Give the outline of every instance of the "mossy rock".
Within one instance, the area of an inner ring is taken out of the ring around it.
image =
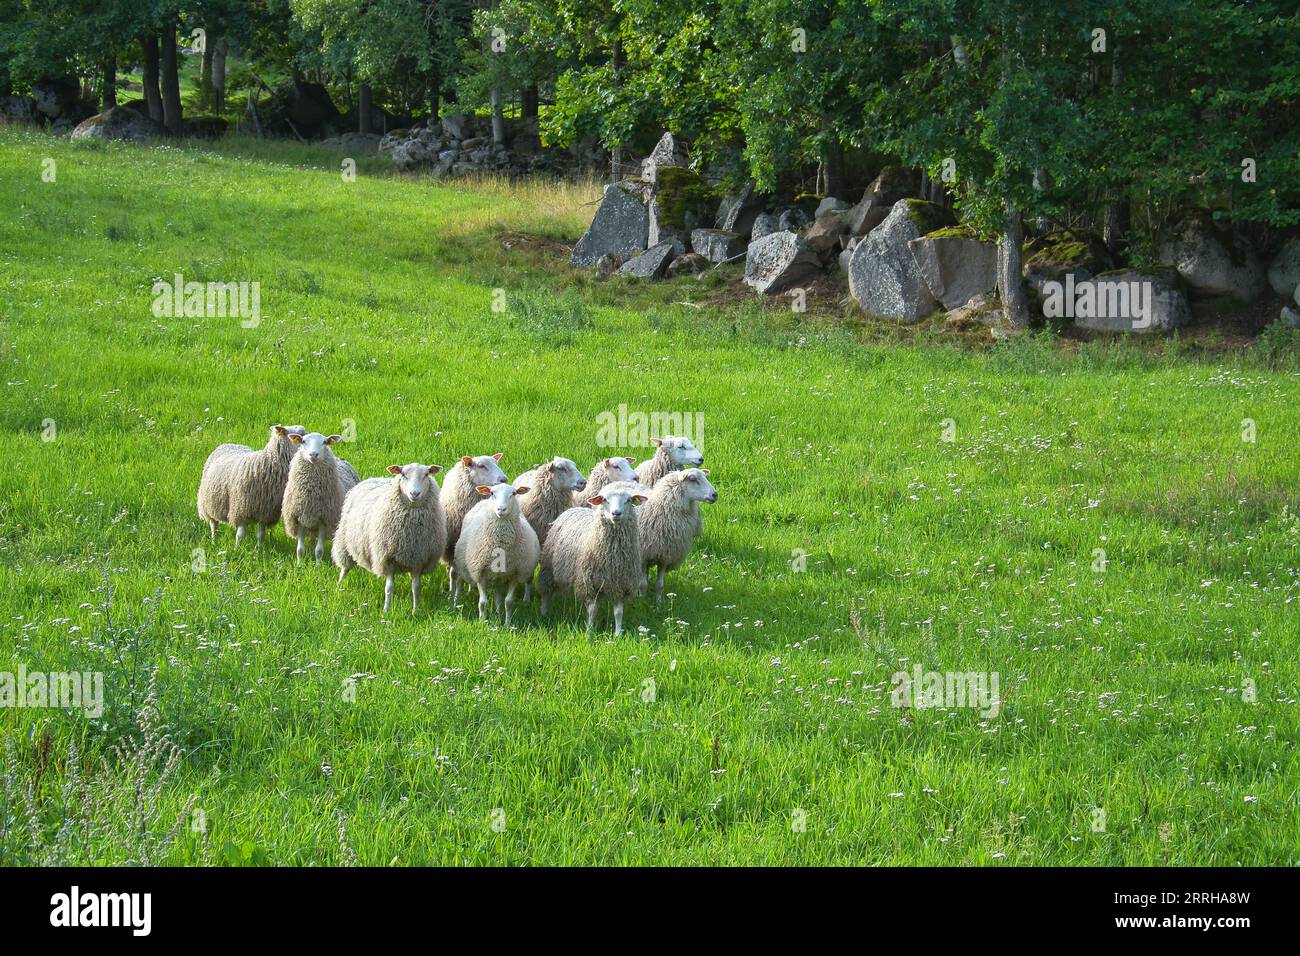
[[[1036,239],[1030,244],[1025,260],[1025,265],[1041,271],[1055,271],[1069,268],[1082,267],[1094,275],[1110,267],[1103,250],[1098,248],[1099,243],[1090,243],[1072,235],[1060,233],[1054,233]]]
[[[978,240],[982,238],[976,230],[967,223],[960,223],[954,226],[947,226],[926,234],[926,238],[958,238]]]
[[[945,207],[938,204],[918,199],[905,199],[911,219],[918,228],[921,235],[928,235],[941,229],[955,225],[951,212]]]
[[[712,187],[697,173],[686,167],[663,166],[656,170],[655,201],[659,224],[663,227],[678,229],[688,229],[712,217],[720,198],[716,190]]]

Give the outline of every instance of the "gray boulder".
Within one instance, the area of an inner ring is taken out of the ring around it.
[[[848,233],[848,226],[842,217],[834,214],[828,214],[818,217],[804,234],[805,241],[818,252],[820,256],[826,257],[833,253],[840,245],[840,239]]]
[[[899,200],[881,224],[856,246],[849,260],[849,282],[851,295],[868,314],[904,322],[916,322],[931,314],[939,304],[931,293],[908,244],[935,228],[935,221],[941,217],[940,207],[916,200]]]
[[[649,227],[648,213],[640,197],[640,188],[636,183],[620,182],[605,187],[604,197],[588,230],[576,245],[568,261],[571,266],[593,266],[604,255],[612,253],[625,259],[647,248]]]
[[[689,165],[689,160],[687,154],[678,144],[670,132],[665,132],[650,154],[642,163],[642,180],[652,183],[657,182],[658,168],[668,166],[681,167]]]
[[[135,141],[139,142],[166,136],[166,131],[162,124],[135,110],[119,106],[84,120],[71,133],[71,140],[96,139]]]
[[[849,269],[849,265],[854,249],[862,238],[850,236],[847,243],[839,254],[838,259],[838,265],[841,272],[848,273]]]
[[[918,195],[920,186],[919,175],[916,170],[907,167],[892,166],[884,168],[867,189],[859,202],[846,213],[851,233],[859,236],[866,235],[888,216],[898,201]]]
[[[750,243],[747,254],[744,282],[761,293],[769,294],[779,292],[802,279],[810,277],[820,271],[820,257],[797,233],[790,231],[777,231]]]
[[[80,84],[73,76],[56,79],[38,80],[31,85],[32,98],[37,111],[49,119],[64,117],[72,117],[77,111],[80,94]]]
[[[814,219],[819,219],[827,215],[835,213],[845,213],[851,209],[853,205],[846,201],[835,197],[826,197],[819,203],[814,214]]]
[[[997,248],[995,244],[964,237],[924,237],[909,241],[908,246],[929,291],[946,309],[951,310],[964,305],[976,296],[993,291],[997,285],[996,267],[997,261]]]
[[[762,213],[755,217],[751,232],[751,241],[758,240],[779,230],[778,217],[770,213]]]
[[[689,275],[698,276],[707,271],[710,265],[709,261],[697,253],[688,253],[673,258],[666,272],[667,277],[671,279],[683,275]]]
[[[1267,275],[1271,287],[1279,295],[1289,298],[1293,296],[1300,285],[1300,235],[1289,238],[1270,265]]]
[[[1160,263],[1173,267],[1193,291],[1210,296],[1229,295],[1243,303],[1251,302],[1263,292],[1266,282],[1265,268],[1244,240],[1229,240],[1234,247],[1231,251],[1205,222],[1193,219],[1183,227],[1178,234],[1162,243],[1159,250]]]
[[[0,122],[10,122],[28,124],[34,124],[37,120],[37,111],[35,101],[30,97],[7,95],[9,96],[0,96]]]
[[[1187,324],[1191,318],[1190,308],[1181,292],[1160,278],[1145,275],[1132,268],[1101,273],[1096,277],[1073,284],[1073,302],[1066,303],[1073,312],[1073,322],[1077,327],[1099,331],[1127,331],[1147,333],[1177,328]],[[1050,312],[1050,299],[1044,302],[1045,312]]]
[[[673,259],[685,252],[684,246],[678,240],[671,240],[651,247],[631,257],[617,270],[618,274],[644,278],[657,278],[662,276]]]
[[[441,120],[442,130],[446,138],[462,141],[471,137],[471,117],[464,114],[443,116]]]
[[[719,229],[737,233],[746,236],[750,235],[755,221],[762,211],[762,200],[755,193],[755,188],[753,182],[747,182],[735,193],[729,194],[721,201],[715,225]]]
[[[735,232],[719,229],[694,229],[691,234],[691,249],[713,263],[723,262],[744,255],[748,241],[742,236]]]
[[[410,170],[435,159],[437,155],[426,142],[418,138],[412,138],[400,142],[391,149],[391,159],[399,169]]]
[[[782,211],[778,218],[778,230],[793,231],[803,228],[812,221],[807,212],[797,207],[791,207]]]

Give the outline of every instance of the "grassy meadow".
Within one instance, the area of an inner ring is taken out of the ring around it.
[[[1300,379],[1294,352],[1191,355],[1177,341],[1059,343],[1045,334],[976,349],[938,334],[938,320],[906,332],[854,319],[833,300],[804,315],[735,292],[736,271],[648,286],[568,272],[562,255],[593,215],[597,185],[450,184],[370,173],[347,182],[332,152],[280,145],[102,146],[0,129],[0,666],[0,670],[104,672],[104,714],[0,707],[0,863],[339,864],[1290,864],[1300,863],[1300,658]],[[385,619],[381,581],[358,570],[338,590],[332,567],[294,564],[292,541],[278,528],[261,556],[224,530],[213,547],[193,502],[202,461],[222,441],[260,446],[275,421],[356,435],[340,449],[365,477],[396,461],[450,464],[461,455],[500,451],[512,476],[557,453],[585,468],[613,450],[597,446],[597,415],[619,409],[703,415],[702,449],[721,496],[663,606],[631,606],[628,634],[588,633],[571,602],[549,625],[525,607],[510,632],[450,607],[440,574],[413,615],[404,585]],[[155,317],[151,285],[179,272],[188,281],[258,281],[262,319]],[[920,665],[927,671],[997,673],[1000,709],[893,707],[891,674]]]

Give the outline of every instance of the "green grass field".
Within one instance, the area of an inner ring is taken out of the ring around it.
[[[1245,352],[1197,362],[1173,344],[1089,343],[1066,350],[1040,335],[977,351],[923,332],[898,345],[887,330],[750,303],[708,304],[721,286],[687,279],[647,289],[570,274],[542,240],[504,249],[502,232],[573,242],[592,213],[593,186],[443,186],[397,177],[340,177],[335,156],[280,148],[84,147],[38,135],[0,130],[0,432],[0,671],[104,671],[106,712],[97,720],[53,709],[0,708],[5,753],[0,862],[314,864],[1296,864],[1298,853],[1300,638],[1300,386],[1295,361]],[[340,452],[368,476],[393,463],[500,451],[511,476],[556,453],[589,467],[598,457],[596,416],[619,407],[703,415],[702,448],[721,496],[663,608],[635,604],[626,636],[586,632],[570,604],[549,627],[526,607],[509,633],[449,607],[444,587],[428,587],[418,615],[401,599],[381,618],[382,582],[358,570],[339,591],[331,567],[293,565],[293,543],[277,529],[265,554],[233,550],[229,528],[212,548],[193,502],[202,460],[221,441],[260,445],[273,421],[356,434]],[[232,318],[155,318],[151,284],[180,272],[190,281],[260,281],[262,322],[250,330]],[[1000,712],[891,706],[892,673],[923,669],[998,673]],[[132,731],[156,670],[156,749],[119,760],[111,745]],[[158,728],[180,749],[169,768]]]

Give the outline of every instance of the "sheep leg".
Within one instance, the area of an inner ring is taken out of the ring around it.
[[[615,637],[621,635],[623,630],[623,620],[624,606],[622,602],[614,602]]]
[[[325,547],[325,540],[323,532],[318,532],[315,550],[315,559],[317,563],[323,562]]]
[[[266,531],[266,526],[259,523],[256,530],[257,545],[259,553],[263,550]]]
[[[458,607],[459,603],[461,587],[461,582],[458,577],[453,580],[451,587],[451,602],[454,607]]]
[[[540,607],[539,608],[541,616],[544,618],[548,617],[550,606],[550,594],[541,594],[539,591],[540,603]]]
[[[483,584],[478,584],[479,593],[478,608],[480,621],[485,619],[489,602],[489,597],[486,588]]]
[[[297,542],[295,564],[301,564],[306,550],[307,533],[301,530],[297,537]]]
[[[235,542],[235,547],[237,550],[244,538],[246,529],[244,525],[240,525],[236,527]]]
[[[524,582],[524,587],[522,599],[523,603],[528,603],[531,599],[531,580]]]
[[[447,565],[448,587],[449,591],[453,591],[455,589],[456,581],[456,574],[453,565],[449,564]]]
[[[655,602],[657,606],[662,603],[665,587],[665,582],[666,572],[664,567],[660,564],[657,571],[657,577],[655,589]]]
[[[341,587],[347,574],[350,569],[351,565],[346,565],[340,568],[337,586]]]
[[[413,613],[418,612],[422,581],[422,575],[418,573],[413,573],[411,586],[412,598],[412,607]]]
[[[386,575],[385,583],[383,613],[386,614],[389,612],[391,601],[395,586],[395,573],[390,573]]]
[[[594,598],[587,602],[587,627],[588,631],[594,630],[597,610],[597,599]]]
[[[500,615],[502,611],[503,598],[502,593],[498,592],[493,595],[494,601],[494,607],[497,614]]]
[[[518,586],[512,583],[508,589],[505,597],[504,608],[504,619],[505,625],[508,629],[511,623],[512,611],[515,601],[515,592]]]
[[[215,543],[218,523],[214,520],[207,520],[210,528],[211,541]]]

